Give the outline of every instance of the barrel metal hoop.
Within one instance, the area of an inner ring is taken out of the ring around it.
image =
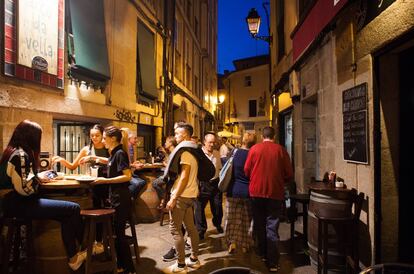
[[[350,203],[350,201],[348,200],[341,200],[330,198],[329,199],[325,198],[319,198],[311,195],[310,198],[311,201],[313,201],[321,203],[330,204],[345,205],[349,205]],[[330,196],[325,196],[328,197]]]

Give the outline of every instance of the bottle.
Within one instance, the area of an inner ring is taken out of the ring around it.
[[[154,155],[153,157],[152,152],[149,152],[150,159],[150,163],[153,164],[154,164]]]

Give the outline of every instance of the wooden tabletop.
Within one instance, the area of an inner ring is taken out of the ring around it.
[[[144,166],[140,169],[137,170],[153,169],[160,169],[165,167],[164,165],[158,164],[144,164]]]
[[[351,189],[343,187],[342,188],[338,188],[336,187],[332,184],[321,182],[314,182],[316,183],[312,183],[308,184],[309,189],[317,191],[333,191],[346,192],[350,192],[351,190]]]
[[[51,182],[45,183],[40,184],[40,189],[71,189],[84,188],[88,188],[90,187],[89,183],[81,183],[75,180],[61,179],[63,180],[52,180]]]

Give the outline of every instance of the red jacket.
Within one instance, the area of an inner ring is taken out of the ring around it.
[[[246,176],[250,178],[249,191],[251,197],[269,198],[279,200],[284,200],[284,185],[293,179],[293,171],[289,155],[284,147],[271,141],[263,141],[263,142],[255,145],[250,149],[245,163],[244,170]]]

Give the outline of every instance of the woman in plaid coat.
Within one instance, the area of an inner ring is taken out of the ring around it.
[[[251,221],[252,221],[250,200],[249,197],[249,180],[244,171],[244,166],[249,150],[256,142],[256,137],[254,133],[244,133],[242,141],[242,147],[236,151],[233,160],[233,171],[232,180],[228,189],[227,194],[225,224],[225,231],[226,241],[228,245],[228,251],[231,255],[237,248],[241,248],[244,253],[249,250],[253,243],[251,233]]]

